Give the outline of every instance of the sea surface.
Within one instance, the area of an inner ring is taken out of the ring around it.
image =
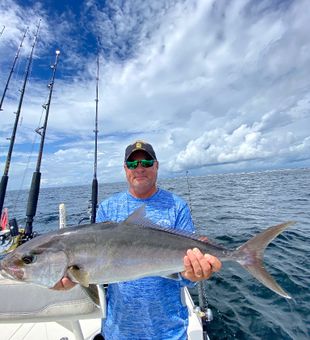
[[[159,180],[159,186],[172,191],[184,198],[189,203],[197,230],[211,239],[229,248],[235,248],[266,227],[287,221],[296,221],[296,223],[272,242],[265,251],[265,263],[267,269],[277,281],[293,298],[289,300],[279,296],[263,286],[237,264],[225,262],[222,270],[205,283],[207,302],[214,315],[214,320],[208,323],[208,332],[211,340],[222,339],[293,339],[297,340],[310,339],[310,199],[310,169],[298,169],[252,173],[212,175],[201,177],[186,176],[177,179]],[[87,216],[91,186],[70,187],[41,189],[35,222],[35,230],[41,233],[58,228],[58,203],[66,203],[67,225],[74,225]],[[16,216],[20,225],[24,225],[27,196],[27,191],[9,191],[5,206],[9,208],[10,216]],[[99,191],[100,200],[114,193],[128,189],[126,183],[100,184]],[[197,290],[191,292],[197,302]]]

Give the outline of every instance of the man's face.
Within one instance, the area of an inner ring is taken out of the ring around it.
[[[154,166],[147,168],[145,168],[139,163],[137,168],[132,170],[127,168],[126,163],[124,165],[127,180],[129,184],[129,190],[132,195],[138,198],[146,198],[152,196],[156,191],[156,184],[158,168],[158,162],[154,160]],[[143,151],[136,151],[130,156],[129,160],[132,161],[137,160],[150,159],[149,155]]]

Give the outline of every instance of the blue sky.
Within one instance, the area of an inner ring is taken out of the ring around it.
[[[6,26],[0,38],[0,92],[1,96],[18,46],[27,25],[30,31],[21,50],[19,61],[0,115],[0,156],[2,172],[19,97],[19,91],[37,23],[41,20],[41,28],[30,77],[26,90],[10,172],[9,189],[29,187],[31,175],[35,167],[39,139],[33,132],[40,124],[42,106],[48,95],[47,84],[51,75],[49,65],[54,61],[56,48],[61,50],[51,107],[42,169],[42,186],[59,186],[91,183],[93,170],[96,58],[100,54],[98,180],[104,183],[124,180],[122,164],[125,146],[137,139],[144,139],[154,144],[160,163],[160,178],[184,175],[187,169],[193,175],[303,167],[310,166],[310,43],[309,30],[310,10],[309,1],[189,0],[68,1],[32,1],[2,0],[0,4],[0,31]]]

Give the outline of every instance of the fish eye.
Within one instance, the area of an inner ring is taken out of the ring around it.
[[[35,260],[35,256],[30,254],[28,255],[26,255],[22,257],[22,262],[23,260],[24,264],[30,264],[34,262]]]

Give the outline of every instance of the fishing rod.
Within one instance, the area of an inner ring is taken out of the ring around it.
[[[96,86],[96,97],[95,102],[96,102],[95,123],[95,131],[94,129],[95,137],[95,141],[94,162],[94,171],[92,185],[92,189],[91,208],[91,223],[95,223],[96,217],[96,212],[98,201],[98,190],[97,169],[97,161],[98,139],[98,106],[99,98],[98,100],[99,86],[99,56],[98,54],[97,61],[97,65]]]
[[[5,29],[5,25],[3,25],[3,27],[0,33],[0,37],[1,37]]]
[[[4,110],[2,108],[2,107],[5,96],[8,89],[9,84],[13,73],[14,71],[15,66],[18,58],[19,58],[20,51],[22,47],[24,40],[28,31],[29,27],[27,27],[23,36],[20,44],[17,50],[12,66],[8,77],[4,91],[1,99],[0,106],[0,111]]]
[[[3,174],[0,185],[0,214],[1,214],[3,206],[6,193],[7,185],[9,179],[8,175],[12,154],[15,141],[16,133],[19,120],[24,96],[29,75],[33,57],[34,50],[37,42],[40,27],[41,19],[37,25],[37,29],[32,47],[29,57],[28,66],[27,64],[24,80],[22,89],[20,91],[21,93],[17,111],[16,114],[13,130],[10,139],[10,143]]]
[[[97,64],[96,87],[96,96],[95,103],[96,101],[95,124],[95,131],[94,129],[95,137],[94,163],[94,172],[92,184],[92,189],[91,210],[91,223],[95,223],[96,219],[96,212],[98,201],[98,192],[97,169],[97,161],[98,139],[98,119],[99,87],[99,53],[97,59]],[[107,307],[106,294],[107,285],[97,285],[97,290],[99,299],[99,303],[101,312],[101,316],[104,320],[106,317],[106,311]]]
[[[33,220],[36,213],[40,187],[41,173],[40,171],[42,158],[45,139],[46,132],[49,113],[54,84],[55,80],[55,76],[57,68],[60,51],[56,49],[56,54],[55,61],[53,65],[51,65],[52,73],[51,81],[48,85],[49,89],[49,94],[47,103],[42,106],[45,111],[45,116],[43,125],[35,130],[41,137],[36,167],[35,172],[33,173],[30,191],[29,192],[26,214],[26,225],[24,233],[24,241],[33,237],[32,228]]]
[[[209,322],[213,320],[213,314],[211,309],[210,309],[208,305],[208,301],[206,292],[205,281],[199,281],[197,284],[198,298],[199,306],[194,307],[194,312],[201,318],[203,330],[203,339],[205,340],[209,339],[207,332],[207,322]],[[189,203],[190,211],[192,214],[192,204],[190,186],[188,174],[188,170],[186,170],[186,178],[188,190],[189,198]]]

